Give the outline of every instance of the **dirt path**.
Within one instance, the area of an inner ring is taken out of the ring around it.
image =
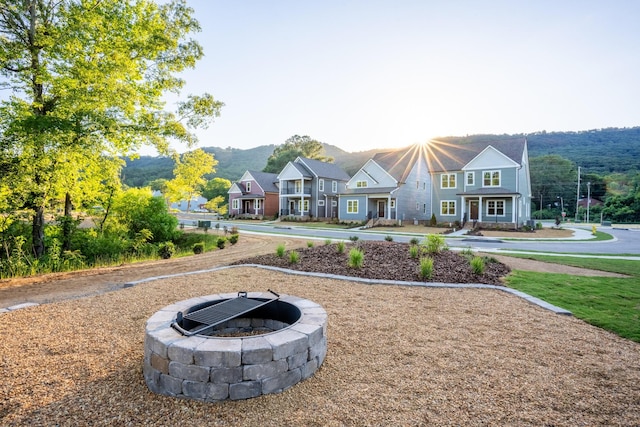
[[[307,243],[305,239],[291,237],[243,234],[237,245],[195,256],[130,264],[114,267],[66,273],[49,274],[36,277],[4,280],[0,281],[0,308],[28,302],[41,304],[95,295],[122,288],[125,283],[143,278],[209,269],[256,255],[273,253],[278,245],[284,243],[287,249],[305,247]],[[488,254],[514,269],[555,273],[562,273],[587,276],[621,276],[615,274],[529,260]]]

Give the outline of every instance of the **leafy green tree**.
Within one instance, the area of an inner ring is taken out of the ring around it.
[[[207,181],[202,190],[202,196],[206,198],[208,201],[220,196],[224,198],[222,203],[228,203],[228,191],[232,184],[230,180],[224,178],[216,177],[211,180]]]
[[[557,155],[544,155],[546,156],[535,157],[530,159],[530,173],[533,201],[539,210],[549,204],[553,206],[560,201],[558,197],[562,197],[566,211],[568,207],[575,207],[576,200],[577,168],[575,164],[569,160]],[[540,206],[541,195],[542,197],[542,206]]]
[[[39,257],[44,253],[44,212],[55,191],[53,186],[73,165],[64,167],[64,153],[73,153],[90,161],[98,153],[110,155],[128,155],[143,145],[154,145],[162,153],[168,152],[170,139],[192,144],[196,140],[190,129],[206,126],[210,119],[218,115],[222,104],[209,95],[189,96],[172,111],[164,109],[163,95],[168,92],[178,93],[185,83],[177,74],[193,66],[203,55],[200,45],[187,36],[200,28],[183,0],[176,0],[159,5],[149,0],[120,0],[100,1],[78,0],[0,0],[0,75],[2,88],[11,90],[11,97],[0,104],[0,157],[5,158],[6,172],[0,179],[12,183],[11,188],[26,190],[20,208],[33,212],[32,227],[33,253]]]
[[[279,173],[288,162],[295,160],[299,156],[318,160],[332,162],[332,158],[323,156],[324,148],[320,142],[308,136],[304,136],[294,135],[285,141],[285,143],[276,147],[271,155],[267,160],[267,164],[263,170],[264,172]]]
[[[205,205],[206,209],[216,212],[220,215],[226,215],[228,211],[228,204],[225,204],[225,200],[223,196],[216,196],[208,201]]]
[[[106,226],[107,230],[111,233],[124,233],[130,239],[135,240],[143,230],[148,230],[151,234],[148,240],[155,242],[163,242],[173,240],[179,232],[177,231],[178,219],[168,213],[167,207],[162,197],[153,197],[150,188],[137,189],[131,188],[120,194],[114,201],[111,215]]]
[[[169,199],[173,202],[181,200],[188,200],[187,211],[189,211],[191,199],[200,195],[200,190],[205,182],[204,175],[215,172],[215,167],[218,163],[212,154],[207,153],[201,149],[197,149],[193,151],[183,154],[181,158],[177,158],[174,173],[175,178],[167,183],[167,187],[169,191]]]

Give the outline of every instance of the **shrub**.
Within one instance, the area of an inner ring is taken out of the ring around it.
[[[363,264],[364,260],[364,252],[359,249],[355,248],[354,248],[350,250],[349,255],[348,266],[354,268],[361,268]]]
[[[418,246],[414,245],[411,245],[409,249],[409,253],[411,258],[414,259],[418,258],[419,253],[419,249]]]
[[[238,228],[236,226],[232,226],[230,230],[230,232],[232,235],[237,234],[239,234]]]
[[[357,235],[352,235],[354,236],[350,236],[349,239],[350,240],[355,243],[356,242],[360,239],[359,238]]]
[[[592,225],[592,235],[596,235],[597,231],[597,229],[596,225]]]
[[[228,239],[231,244],[234,245],[238,242],[239,236],[240,235],[236,233],[229,235],[229,239]]]
[[[226,238],[221,236],[217,239],[216,246],[220,249],[224,249],[226,244],[227,240]]]
[[[537,230],[541,230],[543,227],[542,223],[541,222],[537,222],[536,224],[536,228]]]
[[[341,241],[337,243],[337,252],[339,253],[343,253],[345,248],[345,246],[344,242]]]
[[[485,262],[483,258],[478,256],[475,256],[470,262],[471,267],[474,274],[478,275],[482,275],[484,273],[485,267]]]
[[[433,259],[429,257],[425,257],[420,259],[420,277],[423,279],[429,279],[432,277],[433,271]]]
[[[472,249],[471,247],[467,247],[461,251],[461,255],[469,257],[473,257],[474,254]]]
[[[432,213],[432,215],[430,219],[429,224],[431,227],[435,227],[437,224],[437,220],[435,214],[436,213]]]
[[[285,245],[283,244],[281,244],[277,246],[276,251],[276,255],[281,258],[284,256],[285,252]]]
[[[331,239],[325,239],[325,245],[329,245],[333,242],[332,241]]]
[[[420,241],[417,237],[412,237],[414,238],[411,238],[409,243],[412,245],[418,245]]]
[[[308,248],[312,248],[314,246],[314,242],[310,241],[307,241],[307,246]]]
[[[198,242],[193,245],[193,253],[196,254],[200,254],[204,252],[204,242]]]
[[[386,241],[391,242],[393,241],[393,237],[390,235],[386,235],[385,238]]]
[[[160,243],[159,247],[158,248],[158,255],[163,259],[168,259],[172,257],[170,256],[173,256],[175,252],[175,246],[173,242],[168,241],[166,242]]]
[[[299,260],[299,253],[296,251],[294,250],[289,253],[289,262],[292,264],[294,264],[298,262]]]
[[[439,253],[445,249],[446,245],[444,237],[440,235],[434,234],[427,235],[423,244],[428,254],[435,254]]]

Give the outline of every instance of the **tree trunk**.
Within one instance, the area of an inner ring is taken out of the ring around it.
[[[44,253],[45,248],[44,241],[44,227],[45,223],[44,218],[44,206],[38,206],[35,210],[33,218],[32,229],[32,243],[34,255],[36,258],[40,258]]]
[[[71,235],[73,227],[72,206],[71,195],[67,192],[65,196],[64,218],[62,222],[62,233],[63,231],[62,240],[62,248],[65,252],[71,249]]]

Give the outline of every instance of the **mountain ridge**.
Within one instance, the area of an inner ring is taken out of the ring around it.
[[[629,128],[611,128],[569,132],[549,132],[543,131],[527,134],[480,134],[464,136],[452,136],[432,138],[437,140],[463,144],[473,142],[521,137],[527,137],[530,158],[551,154],[556,154],[568,159],[582,167],[584,172],[604,175],[615,173],[627,173],[640,172],[640,126]],[[262,170],[276,146],[274,143],[248,149],[212,147],[201,147],[206,152],[212,153],[218,162],[214,176],[226,178],[232,181],[237,181],[246,170]],[[141,187],[158,178],[172,179],[173,161],[170,157],[142,156],[134,160],[126,159],[126,165],[123,171],[123,182],[129,186]],[[325,154],[352,176],[367,160],[377,153],[397,150],[398,148],[373,149],[355,152],[348,152],[332,144],[324,143]]]

